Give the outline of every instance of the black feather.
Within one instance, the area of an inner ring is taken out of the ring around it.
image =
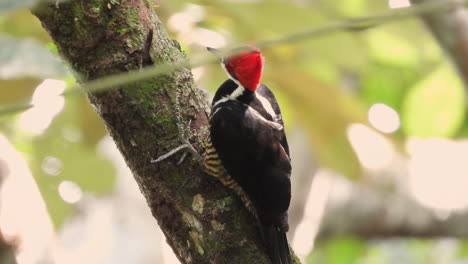
[[[272,92],[265,85],[260,85],[255,93],[246,89],[236,98],[229,97],[239,86],[233,81],[229,79],[218,89],[213,100],[210,119],[210,133],[212,143],[218,154],[224,168],[242,188],[253,203],[260,221],[259,226],[267,251],[274,264],[292,264],[286,233],[288,229],[287,211],[289,207],[291,196],[291,162],[283,122],[278,104]],[[268,100],[274,113],[265,109],[259,95]]]

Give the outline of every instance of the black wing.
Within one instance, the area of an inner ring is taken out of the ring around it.
[[[265,224],[273,224],[287,229],[284,223],[284,217],[290,203],[291,191],[290,175],[291,171],[290,158],[283,144],[285,138],[284,129],[279,129],[273,122],[260,117],[258,112],[247,105],[237,101],[229,100],[218,105],[212,109],[213,115],[210,120],[210,130],[212,142],[218,153],[226,169],[230,174],[242,187],[251,198],[257,208],[261,221]]]
[[[278,103],[272,91],[265,85],[261,84],[257,89],[257,93],[264,97],[265,98],[270,102],[273,109],[276,115],[276,117],[274,117],[274,121],[280,124],[284,127],[284,123],[280,108]],[[290,156],[288,143],[285,135],[281,138],[281,143],[287,154]]]

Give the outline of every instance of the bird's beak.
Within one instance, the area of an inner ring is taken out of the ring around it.
[[[222,59],[223,58],[222,53],[220,50],[214,48],[208,47],[207,46],[207,50],[210,52],[211,52],[217,56]]]

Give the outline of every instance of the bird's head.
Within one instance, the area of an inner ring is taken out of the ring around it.
[[[221,63],[223,67],[231,79],[239,83],[244,87],[249,90],[253,92],[256,90],[260,83],[263,71],[263,64],[264,60],[262,55],[260,49],[251,45],[246,45],[239,48],[240,51],[231,56],[227,57],[223,57]],[[206,48],[210,51],[218,53],[217,49],[210,48]]]

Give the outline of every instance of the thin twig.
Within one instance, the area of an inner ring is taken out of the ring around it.
[[[25,111],[33,107],[33,104],[29,103],[30,102],[25,103],[24,100],[22,100],[20,101],[14,102],[2,105],[1,107],[0,105],[0,116],[3,115],[12,114]]]
[[[260,48],[266,48],[284,44],[296,42],[342,31],[360,31],[389,22],[395,21],[420,15],[436,12],[444,12],[456,7],[463,6],[468,3],[468,0],[449,0],[447,1],[431,2],[423,4],[414,5],[410,7],[390,10],[377,15],[358,18],[347,19],[301,32],[287,35],[272,40],[262,41],[255,44]],[[87,84],[77,85],[65,91],[62,95],[64,96],[89,93],[121,88],[126,85],[139,81],[162,75],[185,68],[193,68],[216,62],[219,58],[214,58],[203,59],[193,63],[169,64],[159,64],[139,70],[122,73],[87,82]],[[17,102],[4,107],[0,107],[0,115],[9,114],[23,111],[30,108],[32,104],[26,104],[21,102]],[[234,53],[240,49],[223,49],[221,54],[228,55]]]
[[[410,7],[391,10],[377,15],[358,18],[345,19],[331,24],[297,33],[292,34],[272,40],[259,42],[257,45],[262,48],[265,48],[290,43],[334,33],[344,31],[360,31],[389,22],[435,12],[443,12],[451,10],[453,8],[463,6],[468,3],[468,0],[446,0],[448,1],[430,2],[423,4],[414,5]]]

